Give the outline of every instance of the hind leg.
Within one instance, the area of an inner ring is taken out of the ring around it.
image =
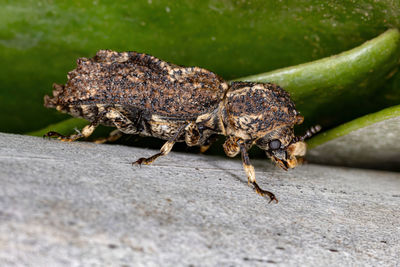
[[[119,139],[119,138],[123,136],[123,133],[118,129],[116,129],[111,132],[110,133],[108,137],[104,138],[99,138],[94,140],[94,143],[98,144],[102,144],[108,142],[114,142]]]
[[[102,119],[106,112],[107,111],[102,111],[96,118],[96,119],[89,124],[84,127],[81,131],[75,130],[78,132],[75,134],[73,134],[69,136],[65,136],[57,132],[51,131],[44,135],[44,137],[55,137],[62,141],[71,142],[83,137],[87,138],[88,137],[94,132],[95,128],[99,125],[99,121]]]
[[[62,141],[66,141],[71,142],[84,137],[86,138],[90,136],[103,119],[107,119],[111,121],[121,132],[132,134],[137,134],[137,128],[134,123],[125,116],[115,109],[113,108],[106,108],[101,111],[95,119],[88,125],[84,127],[81,131],[77,131],[77,133],[69,136],[65,136],[59,133],[51,131],[46,134],[45,137],[55,137]],[[111,138],[116,140],[119,134],[115,133]]]

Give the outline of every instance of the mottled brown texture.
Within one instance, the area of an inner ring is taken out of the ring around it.
[[[77,60],[77,68],[68,73],[68,83],[64,86],[56,86],[55,97],[46,99],[46,106],[51,107],[58,106],[73,106],[103,104],[108,105],[122,105],[126,109],[141,110],[144,115],[155,114],[165,117],[170,117],[184,119],[194,119],[198,116],[214,109],[222,99],[228,86],[221,78],[209,71],[196,67],[183,68],[160,60],[150,55],[133,52],[126,52],[120,53],[108,50],[100,50],[93,59],[81,58]]]
[[[205,151],[218,134],[228,136],[223,148],[227,155],[232,157],[241,152],[244,169],[248,177],[249,184],[253,185],[258,194],[269,196],[271,200],[277,200],[273,194],[260,188],[256,182],[254,169],[250,162],[247,152],[254,144],[258,146],[283,169],[294,168],[298,163],[296,157],[305,155],[304,137],[295,137],[293,130],[294,125],[302,123],[303,117],[299,115],[288,93],[277,85],[245,82],[235,82],[230,85],[217,75],[207,70],[196,67],[181,67],[168,63],[149,55],[132,52],[120,53],[108,50],[100,50],[93,59],[81,58],[77,60],[77,68],[69,73],[66,85],[54,85],[53,97],[45,96],[45,107],[54,107],[60,111],[89,120],[91,124],[85,127],[82,132],[68,137],[54,132],[49,132],[47,136],[55,136],[64,141],[72,141],[78,138],[89,136],[98,124],[117,127],[119,131],[128,134],[146,135],[168,140],[157,155],[137,160],[134,164],[150,164],[158,157],[168,154],[176,142],[185,142],[190,146],[200,145]]]
[[[256,139],[275,129],[279,128],[283,126],[292,125],[296,124],[298,112],[296,111],[295,106],[291,100],[289,94],[277,85],[273,84],[261,84],[242,82],[236,82],[231,85],[226,97],[226,118],[227,122],[231,127],[231,132],[242,132],[240,137],[248,139]]]

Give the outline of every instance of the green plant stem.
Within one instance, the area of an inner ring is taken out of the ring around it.
[[[307,142],[308,148],[311,149],[316,147],[331,140],[348,134],[351,132],[378,122],[382,121],[399,116],[400,116],[400,105],[387,108],[375,113],[369,114],[349,122],[343,124],[335,128],[328,131],[322,133],[314,137]]]

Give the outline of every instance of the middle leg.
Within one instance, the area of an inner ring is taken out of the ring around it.
[[[158,157],[167,155],[172,149],[176,141],[180,136],[187,125],[188,124],[184,124],[184,125],[180,127],[173,137],[169,140],[161,147],[160,152],[150,157],[146,158],[140,158],[136,161],[131,164],[134,165],[136,164],[140,166],[142,164],[148,165],[154,162]]]

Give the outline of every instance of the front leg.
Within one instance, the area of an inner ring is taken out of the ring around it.
[[[255,190],[259,195],[263,196],[268,195],[269,199],[270,197],[270,202],[275,201],[278,203],[278,200],[273,193],[262,189],[259,186],[256,182],[255,173],[254,167],[251,165],[247,151],[246,146],[243,141],[244,140],[239,140],[237,143],[240,149],[240,150],[242,157],[243,166],[248,178],[248,183],[253,185]]]

